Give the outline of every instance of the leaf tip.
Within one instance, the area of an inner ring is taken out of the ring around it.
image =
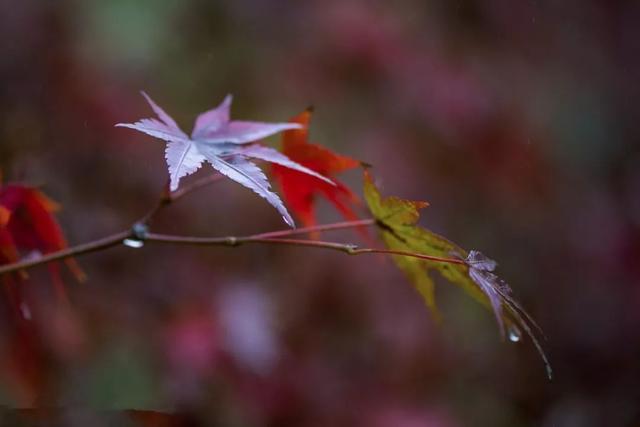
[[[296,227],[295,223],[293,219],[290,215],[286,214],[288,215],[283,215],[283,218],[286,224],[292,228],[295,229]]]
[[[373,165],[370,163],[360,160],[358,160],[359,166],[366,170],[373,168]]]
[[[144,90],[140,90],[140,93],[151,106],[153,106],[153,102],[150,97]]]
[[[231,105],[233,102],[233,95],[229,93],[229,94],[226,95],[221,104],[221,108],[222,107],[225,109],[230,109]]]

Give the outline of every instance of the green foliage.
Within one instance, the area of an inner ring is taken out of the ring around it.
[[[364,194],[369,208],[377,222],[383,241],[389,249],[416,253],[445,258],[458,257],[462,259],[467,258],[467,252],[463,249],[441,236],[417,225],[419,217],[419,210],[429,206],[427,202],[406,200],[391,196],[382,198],[379,191],[374,184],[369,173],[365,173]],[[430,270],[438,271],[446,279],[459,286],[484,305],[489,306],[489,300],[468,275],[468,267],[464,264],[456,264],[432,261],[403,256],[395,255],[393,259],[398,268],[403,271],[423,297],[428,306],[438,317],[434,291],[434,284],[432,278],[428,275]]]
[[[436,318],[440,318],[435,300],[434,283],[429,271],[435,270],[450,282],[461,287],[464,291],[480,303],[494,312],[503,338],[505,326],[508,328],[510,341],[518,341],[521,335],[520,328],[524,329],[531,338],[542,357],[551,378],[551,369],[546,357],[532,331],[531,325],[536,326],[533,320],[511,296],[511,289],[493,273],[496,263],[476,251],[467,251],[439,235],[417,225],[420,210],[428,206],[427,202],[405,200],[397,197],[382,197],[369,173],[365,171],[364,194],[368,206],[376,221],[382,240],[390,250],[442,258],[441,262],[402,255],[393,255],[394,262],[421,295]]]

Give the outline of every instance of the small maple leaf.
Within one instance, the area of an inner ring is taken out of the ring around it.
[[[473,250],[468,252],[441,236],[417,225],[419,217],[419,210],[429,205],[425,202],[412,201],[394,197],[382,198],[369,173],[365,171],[364,193],[368,206],[376,221],[383,241],[389,249],[443,258],[455,257],[464,263],[438,262],[404,256],[394,255],[393,259],[396,265],[414,285],[425,301],[427,305],[438,317],[434,291],[434,283],[428,272],[432,270],[438,271],[445,279],[457,285],[479,302],[492,310],[497,320],[501,336],[505,337],[505,329],[509,329],[509,339],[519,341],[520,327],[530,336],[545,364],[548,374],[551,378],[551,370],[548,360],[532,330],[531,325],[539,329],[534,321],[514,298],[508,285],[494,274],[497,263],[479,252]]]
[[[316,172],[333,180],[336,185],[330,185],[325,182],[306,176],[294,170],[276,165],[271,166],[274,178],[278,180],[285,200],[305,226],[311,226],[316,224],[314,205],[316,195],[323,195],[347,220],[354,220],[358,218],[350,205],[360,202],[358,197],[346,186],[334,178],[335,174],[361,166],[360,162],[345,156],[339,155],[323,147],[308,142],[308,128],[311,116],[311,109],[308,109],[290,120],[303,127],[283,132],[282,141],[282,151],[287,157]]]
[[[170,190],[174,191],[178,188],[180,179],[197,171],[204,161],[208,161],[218,172],[252,190],[276,208],[288,225],[294,227],[294,222],[278,195],[271,191],[269,182],[260,168],[248,159],[252,158],[278,164],[284,167],[298,171],[333,185],[329,179],[291,160],[280,152],[268,147],[257,145],[245,145],[285,130],[301,128],[301,125],[293,123],[269,123],[246,121],[234,121],[230,120],[231,95],[227,96],[220,105],[199,115],[196,120],[194,128],[190,137],[180,129],[174,120],[151,99],[146,93],[142,93],[160,120],[152,118],[142,119],[135,123],[120,123],[115,126],[131,128],[163,140],[167,142],[165,154],[170,176]]]

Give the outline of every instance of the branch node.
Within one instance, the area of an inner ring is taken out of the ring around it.
[[[345,249],[346,253],[350,255],[354,255],[357,253],[358,247],[357,245],[353,244],[347,244],[346,246],[345,244]]]
[[[139,222],[137,222],[132,226],[131,231],[131,236],[135,239],[140,241],[144,241],[147,238],[149,230],[147,225],[143,223]]]
[[[239,244],[238,240],[237,238],[233,236],[230,236],[225,239],[226,244],[230,246],[238,246]]]

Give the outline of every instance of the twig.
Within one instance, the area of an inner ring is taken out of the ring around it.
[[[120,245],[127,239],[135,239],[158,243],[190,245],[209,245],[236,246],[242,244],[277,244],[321,248],[341,251],[351,255],[374,253],[407,256],[438,262],[444,262],[464,265],[464,261],[458,259],[437,257],[409,252],[370,248],[360,248],[351,244],[311,240],[304,240],[284,238],[309,233],[375,225],[376,221],[372,219],[340,222],[296,229],[280,230],[239,237],[232,236],[222,237],[195,237],[159,234],[146,232],[146,226],[161,209],[194,191],[221,179],[223,175],[213,174],[200,179],[172,193],[168,192],[168,186],[154,207],[147,212],[143,217],[133,224],[131,230],[121,231],[113,234],[87,243],[81,244],[59,251],[47,254],[37,258],[0,266],[0,275],[30,268],[47,263],[95,252]],[[139,230],[140,226],[145,230],[141,235]]]
[[[139,238],[133,230],[126,230],[87,243],[81,244],[59,251],[47,254],[40,257],[0,266],[0,275],[12,272],[26,269],[50,262],[81,255],[101,250],[120,245],[127,238],[137,239]],[[303,228],[277,231],[259,234],[248,237],[253,239],[258,238],[274,238],[280,236],[292,236],[315,231],[325,231],[352,228],[373,224],[374,220],[361,220],[357,221],[342,222]],[[143,240],[150,240],[151,236],[171,238],[197,241],[199,239],[206,241],[212,240],[212,238],[204,238],[177,236],[170,236],[158,235],[149,233]],[[214,241],[222,242],[237,238],[233,237],[222,237],[220,238],[213,238]],[[246,239],[247,237],[240,237],[239,239]],[[203,244],[201,243],[191,243],[194,244]],[[185,244],[185,241],[179,243]]]
[[[282,238],[308,233],[360,227],[374,224],[376,220],[370,219],[335,223],[297,229],[274,231],[247,236],[205,237],[197,237],[149,233],[145,235],[144,241],[159,243],[189,245],[218,246],[237,246],[241,244],[273,244],[310,247],[337,250],[352,255],[370,254],[375,253],[406,256],[437,262],[443,262],[455,264],[465,264],[463,260],[452,258],[443,258],[410,252],[371,248],[359,248],[355,245],[342,243],[311,240]],[[82,255],[120,245],[126,238],[138,238],[132,230],[120,232],[88,243],[82,244],[60,251],[48,254],[38,258],[0,266],[0,275],[30,268],[53,261]]]
[[[121,244],[124,239],[132,237],[132,231],[122,231],[87,243],[81,244],[59,251],[47,254],[40,257],[19,262],[0,266],[0,275],[2,274],[30,268],[43,264],[59,260],[102,250],[119,245]]]
[[[163,193],[154,207],[150,210],[140,219],[137,222],[141,224],[147,225],[161,209],[175,202],[186,195],[197,190],[222,179],[223,175],[215,173],[199,179],[188,185],[173,192],[169,192],[169,183],[167,182]]]
[[[188,194],[207,185],[219,181],[223,176],[220,174],[217,173],[201,178],[182,188],[172,193],[168,192],[168,182],[165,191],[153,208],[150,210],[132,226],[132,230],[123,231],[86,243],[47,254],[40,257],[11,264],[0,265],[0,275],[37,266],[42,264],[106,249],[121,244],[124,239],[137,237],[133,227],[137,224],[147,225],[156,214],[164,207],[174,202]]]
[[[175,191],[170,195],[170,201],[174,202],[184,196],[196,190],[218,181],[219,181],[225,177],[219,173],[215,173],[208,176],[206,176],[195,181],[189,185]]]
[[[455,264],[467,264],[464,260],[453,258],[445,258],[421,254],[413,252],[371,248],[358,248],[356,245],[333,242],[298,239],[290,239],[274,237],[264,237],[265,234],[273,234],[278,233],[289,236],[304,233],[311,231],[318,231],[316,227],[309,227],[308,229],[302,230],[286,230],[282,232],[266,233],[257,235],[242,237],[229,236],[225,237],[212,237],[214,238],[181,236],[149,233],[145,240],[149,242],[172,244],[212,246],[238,246],[242,244],[276,244],[294,246],[300,246],[335,250],[343,252],[350,255],[373,254],[384,254],[406,256],[425,260]],[[320,227],[326,228],[330,227],[335,230],[335,223]],[[361,220],[360,224],[354,225],[355,221],[350,224],[351,227],[363,225]],[[373,223],[373,220],[368,220],[369,225]]]
[[[251,237],[260,238],[268,238],[292,236],[314,232],[320,232],[337,230],[342,229],[354,228],[373,225],[376,221],[373,219],[365,219],[359,220],[341,222],[308,227],[267,232],[254,235]]]

